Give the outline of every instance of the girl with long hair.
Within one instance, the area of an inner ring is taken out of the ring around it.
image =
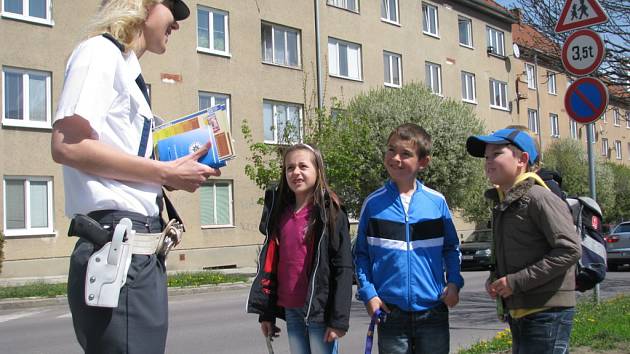
[[[286,320],[290,350],[292,354],[329,354],[338,352],[338,339],[348,331],[352,286],[352,262],[348,219],[338,197],[331,189],[327,182],[322,155],[318,150],[306,144],[296,144],[286,150],[283,157],[282,174],[279,185],[266,191],[260,230],[266,237],[260,256],[259,269],[251,289],[248,301],[248,312],[258,314],[263,336],[273,338],[280,330],[275,324],[277,317]]]

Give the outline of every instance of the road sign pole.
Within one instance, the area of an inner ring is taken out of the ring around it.
[[[593,150],[594,134],[595,123],[590,123],[584,126],[587,128],[587,151],[588,155],[589,177],[589,186],[591,198],[597,201],[596,194],[595,164],[595,158]],[[595,303],[599,303],[599,284],[596,284],[594,289],[593,296]]]

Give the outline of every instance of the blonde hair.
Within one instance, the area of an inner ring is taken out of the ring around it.
[[[88,26],[87,31],[87,39],[107,32],[124,45],[124,51],[126,52],[133,48],[134,43],[142,30],[142,26],[147,17],[147,10],[152,6],[170,0],[102,0],[98,11]]]

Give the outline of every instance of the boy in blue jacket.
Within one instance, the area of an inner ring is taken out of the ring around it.
[[[446,201],[441,194],[425,186],[415,176],[430,163],[431,137],[421,126],[407,122],[396,129],[389,135],[384,163],[390,178],[385,185],[368,196],[362,207],[354,256],[358,281],[358,293],[371,317],[379,307],[387,316],[378,324],[378,346],[380,354],[432,353],[430,354],[449,353],[449,332],[448,309],[459,302],[459,292],[464,282],[460,272],[460,259],[459,242]]]

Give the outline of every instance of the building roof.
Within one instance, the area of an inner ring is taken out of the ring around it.
[[[555,56],[560,53],[560,47],[550,39],[529,25],[522,23],[512,24],[512,36],[513,42],[518,44],[518,45],[539,51],[551,56]]]

